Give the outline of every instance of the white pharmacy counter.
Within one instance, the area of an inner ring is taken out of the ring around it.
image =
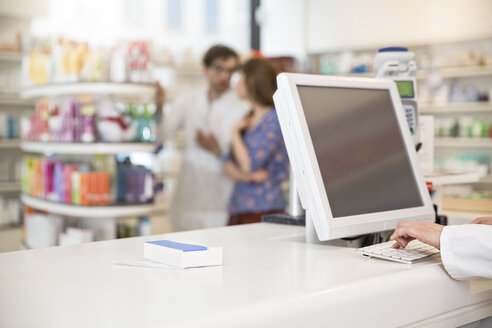
[[[450,278],[443,268],[439,257],[412,266],[364,257],[349,248],[304,243],[304,228],[264,223],[247,225],[92,243],[81,245],[22,251],[0,254],[0,327],[215,327],[445,327],[455,327],[492,316],[492,280],[457,281]],[[182,270],[149,268],[116,265],[115,262],[140,258],[143,253],[143,241],[159,239],[223,246],[223,266]]]

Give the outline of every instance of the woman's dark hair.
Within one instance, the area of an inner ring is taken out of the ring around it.
[[[227,59],[231,57],[239,61],[239,57],[237,53],[232,49],[226,46],[222,45],[215,45],[208,49],[203,58],[203,65],[206,67],[210,67],[215,60],[220,58],[221,59]]]
[[[272,64],[267,61],[262,59],[255,58],[247,61],[241,68],[242,73],[244,74],[247,90],[250,97],[256,102],[265,106],[274,106],[273,95],[277,88],[276,77],[278,73]]]

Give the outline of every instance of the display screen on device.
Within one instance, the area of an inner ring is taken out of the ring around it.
[[[411,81],[395,81],[396,84],[401,98],[414,98],[414,93],[413,82]]]
[[[334,87],[302,86],[297,87],[321,173],[333,218],[423,206],[423,202],[414,176],[388,90],[374,89],[358,89]]]

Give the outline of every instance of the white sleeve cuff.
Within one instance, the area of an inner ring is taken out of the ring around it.
[[[453,250],[453,237],[455,230],[455,226],[445,226],[442,231],[440,238],[440,246],[441,256],[442,262],[445,268],[448,273],[452,278],[459,279],[457,276],[459,276],[459,272],[456,267],[455,253]]]
[[[441,256],[444,267],[451,277],[458,280],[463,280],[481,277],[491,279],[492,275],[492,226],[480,224],[467,224],[463,225],[445,226],[440,236],[441,252]]]

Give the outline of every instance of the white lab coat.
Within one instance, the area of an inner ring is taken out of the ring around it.
[[[445,268],[452,278],[459,280],[463,280],[475,278],[485,278],[492,279],[492,226],[481,224],[468,224],[464,225],[456,225],[444,227],[440,239],[441,258]]]
[[[200,147],[195,140],[196,132],[199,128],[206,132],[213,132],[219,143],[223,155],[229,151],[233,126],[247,113],[249,107],[247,103],[239,99],[235,90],[226,91],[220,98],[209,104],[207,90],[203,88],[188,93],[179,98],[172,107],[170,112],[164,117],[159,133],[158,141],[164,141],[175,136],[179,130],[184,129],[184,139],[183,162],[180,172],[174,196],[169,213],[169,217],[174,231],[209,228],[226,225],[228,216],[227,207],[234,183],[223,172],[223,164],[220,158]]]

